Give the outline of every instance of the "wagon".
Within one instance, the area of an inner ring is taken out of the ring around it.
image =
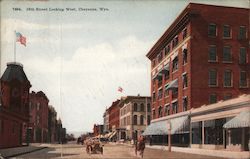
[[[103,146],[99,140],[93,139],[89,139],[86,143],[86,152],[89,154],[95,154],[99,152],[102,154],[103,154]]]

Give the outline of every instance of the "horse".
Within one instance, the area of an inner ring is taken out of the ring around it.
[[[145,146],[145,140],[141,140],[135,143],[135,153],[137,156],[137,151],[139,151],[139,155],[140,155],[142,159],[143,157]]]

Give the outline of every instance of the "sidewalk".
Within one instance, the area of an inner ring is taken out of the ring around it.
[[[34,143],[36,144],[31,144],[28,146],[16,147],[12,148],[0,149],[0,158],[1,159],[1,157],[6,158],[14,157],[20,155],[36,151],[46,148],[48,148],[40,144]]]

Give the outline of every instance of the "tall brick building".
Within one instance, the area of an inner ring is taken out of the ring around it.
[[[1,78],[1,94],[0,117],[0,148],[22,146],[22,137],[26,135],[22,130],[26,130],[29,120],[29,109],[28,105],[29,97],[29,90],[31,85],[23,70],[23,66],[18,63],[15,62],[7,64],[7,68]]]
[[[159,121],[163,118],[167,118],[175,113],[177,117],[179,113],[192,109],[200,107],[206,104],[210,104],[236,97],[242,94],[246,94],[250,92],[249,84],[250,72],[249,39],[249,9],[217,6],[197,4],[190,3],[181,13],[164,33],[147,54],[151,62],[151,78],[152,114],[153,122]],[[182,125],[187,118],[183,118],[183,122],[178,124]],[[186,133],[185,137],[187,141],[189,137]],[[181,139],[186,143],[185,139]]]

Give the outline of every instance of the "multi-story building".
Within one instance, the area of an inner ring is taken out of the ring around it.
[[[29,90],[31,85],[23,69],[23,65],[15,62],[7,63],[7,67],[1,78],[1,85],[0,83],[1,88],[0,115],[0,148],[14,147],[18,146],[22,146],[23,138],[26,134],[26,132],[29,120],[29,111],[28,107],[29,95]]]
[[[49,107],[48,120],[48,141],[52,143],[54,143],[56,140],[56,125],[57,113],[54,107],[50,105]]]
[[[103,131],[104,133],[108,133],[109,131],[109,114],[107,109],[106,109],[103,115]]]
[[[188,119],[188,115],[187,111],[193,108],[197,108],[203,105],[212,104],[222,100],[234,98],[240,95],[249,93],[250,62],[249,49],[249,9],[198,4],[190,3],[173,22],[147,54],[147,56],[151,61],[151,76],[152,116],[155,127],[151,126],[146,133],[149,135],[159,135],[168,134],[168,129],[164,132],[157,132],[152,130],[163,120],[171,120],[169,128],[172,128],[171,134],[173,134],[173,143],[189,143],[189,131],[177,132],[182,127],[186,127],[185,123]],[[183,114],[182,118],[179,114]]]
[[[103,125],[98,124],[94,124],[93,128],[93,132],[94,136],[103,135]]]
[[[32,141],[35,142],[48,142],[48,110],[49,112],[48,103],[49,101],[47,97],[42,91],[37,92],[32,91],[32,93],[30,93],[30,120],[32,127],[31,136],[32,134]]]
[[[120,108],[120,124],[119,139],[129,140],[133,139],[137,139],[140,134],[145,130],[146,126],[150,124],[151,116],[151,109],[150,102],[151,104],[151,99],[150,97],[138,96],[140,95],[136,96],[130,96],[122,97],[119,104]]]
[[[108,137],[113,141],[116,141],[118,138],[117,134],[119,127],[120,112],[120,108],[118,104],[119,104],[120,100],[117,100],[112,103],[112,105],[108,108],[109,120],[109,131],[113,133]]]

